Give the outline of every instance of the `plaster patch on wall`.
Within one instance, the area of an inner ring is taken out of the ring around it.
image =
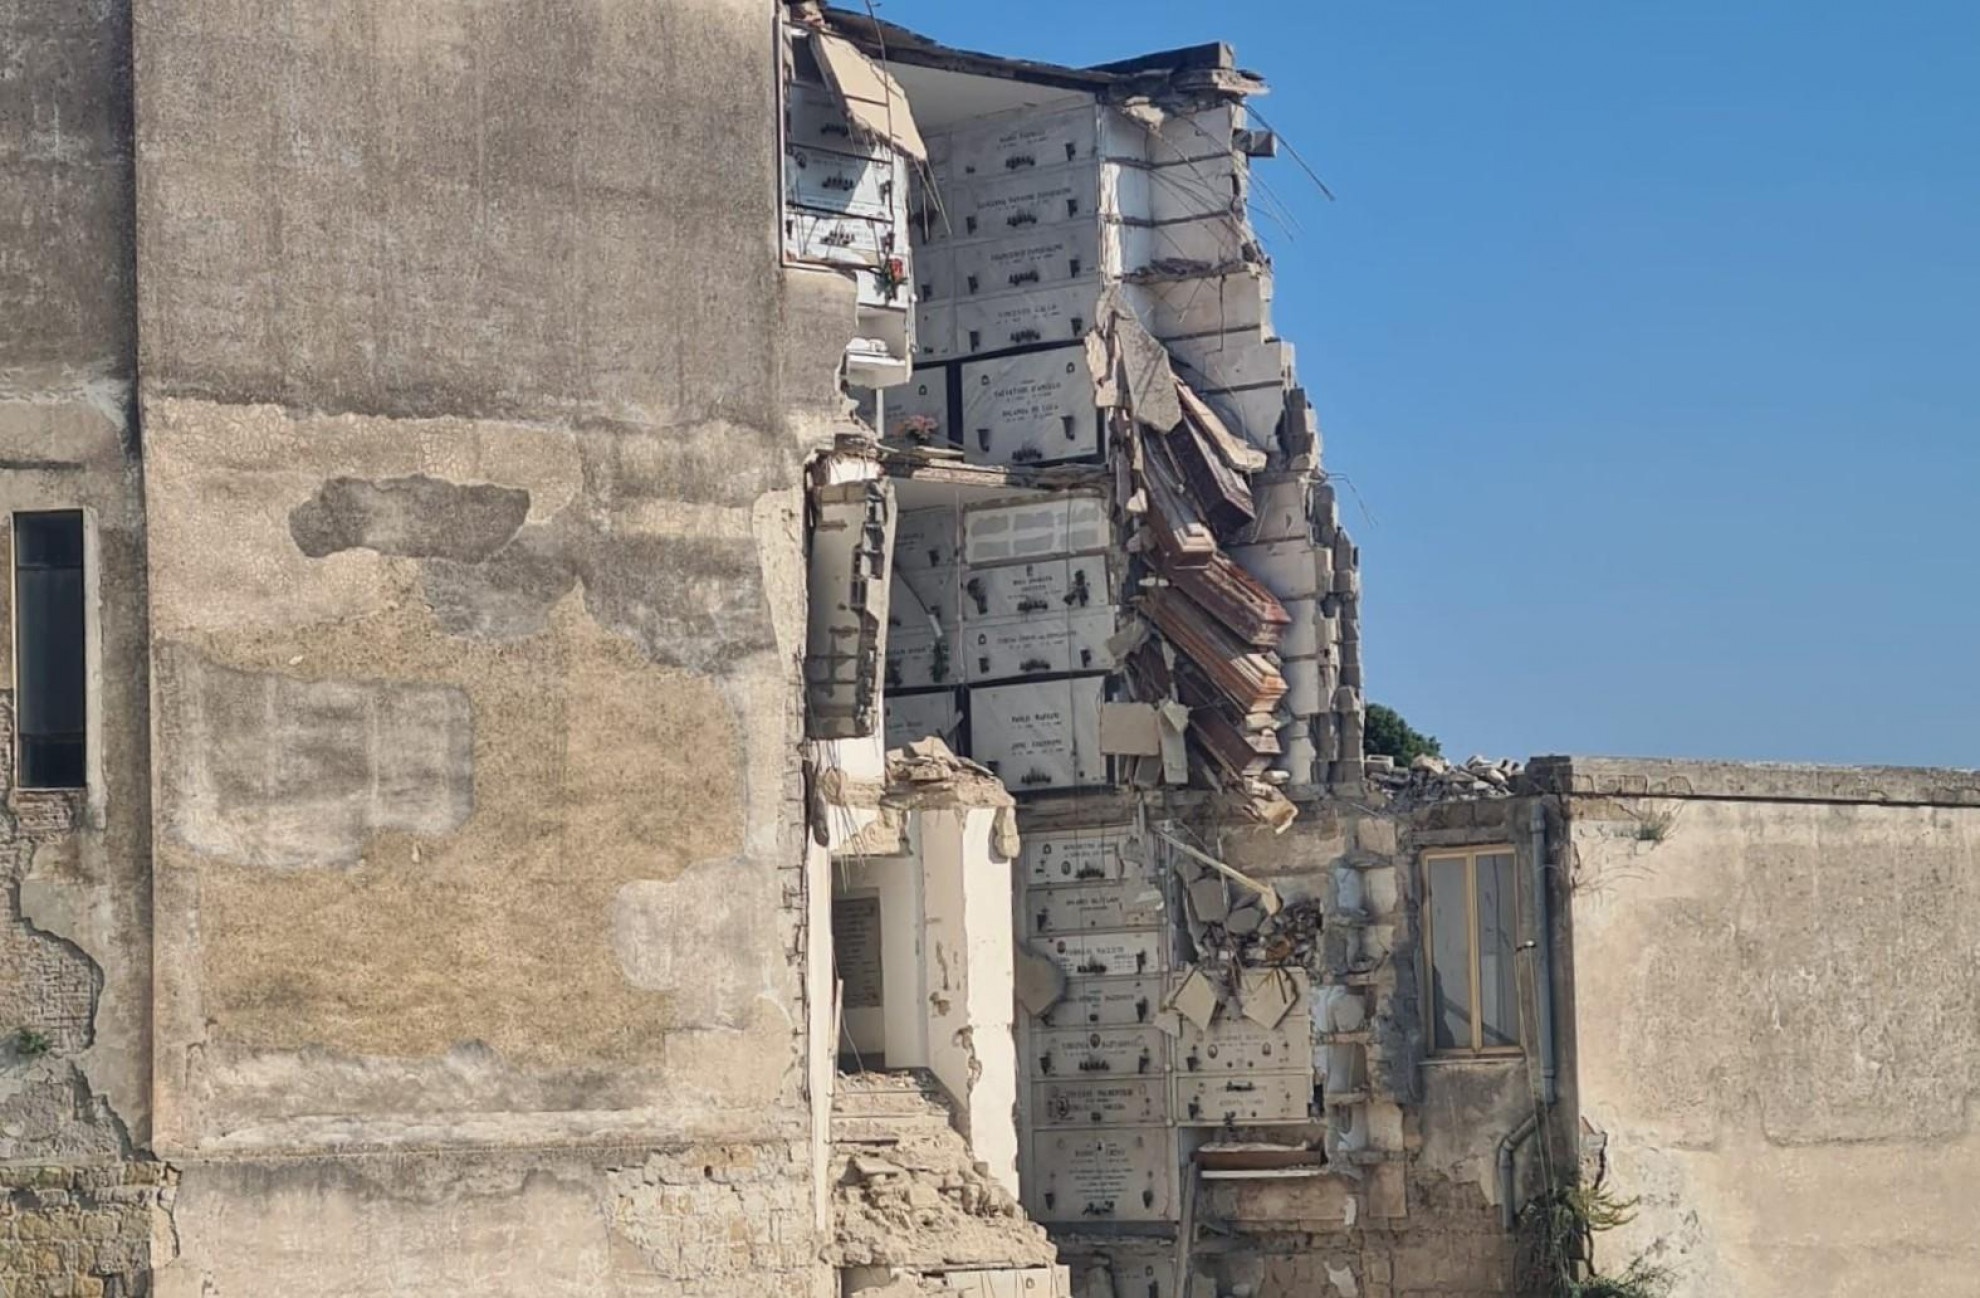
[[[325,482],[311,498],[289,514],[290,533],[303,553],[315,559],[349,549],[366,548],[388,555],[473,562],[495,555],[514,537],[529,515],[530,499],[528,491],[485,484],[461,485],[422,474],[376,481],[340,476]]]
[[[0,1161],[63,1161],[110,1160],[130,1155],[129,1144],[125,1131],[107,1101],[93,1092],[82,1072],[71,1061],[43,1059],[22,1070],[9,1069],[0,1080]]]
[[[550,608],[576,585],[577,576],[539,529],[529,529],[485,563],[473,564],[438,558],[422,563],[423,593],[440,626],[450,635],[500,641],[514,640],[542,633],[548,628]]]
[[[158,873],[172,884],[160,915],[167,944],[182,933],[200,974],[185,1030],[199,1084],[217,1087],[208,1109],[239,1127],[288,1103],[252,1081],[235,1087],[209,1070],[216,1043],[273,1051],[317,1047],[355,1057],[430,1058],[477,1040],[528,1073],[666,1063],[668,1094],[677,1094],[679,1036],[668,996],[632,985],[611,946],[611,915],[618,888],[634,880],[671,878],[696,861],[767,857],[748,848],[742,767],[766,732],[758,718],[740,716],[710,678],[656,668],[627,640],[600,627],[571,596],[556,604],[545,635],[502,647],[438,634],[416,595],[385,616],[302,632],[292,639],[231,641],[224,648],[277,675],[293,657],[330,670],[345,662],[387,662],[408,680],[461,683],[473,705],[473,814],[450,836],[374,833],[353,868],[282,870],[203,857],[171,831],[160,834]],[[786,1055],[760,1013],[746,1032],[691,1033],[739,1040],[776,1079]],[[162,752],[198,754],[200,739],[166,728],[179,682],[160,676]],[[699,949],[710,963],[744,958],[788,976],[781,951],[730,952],[709,943]],[[768,927],[782,901],[775,872],[765,867],[749,883]],[[670,940],[699,932],[685,917]]]
[[[195,639],[200,635],[337,623],[376,614],[402,600],[407,563],[364,547],[311,559],[297,546],[289,516],[319,495],[328,480],[345,476],[376,482],[427,477],[443,483],[487,483],[528,494],[528,524],[542,524],[570,506],[583,481],[574,436],[566,429],[511,422],[485,422],[453,417],[407,420],[297,412],[270,405],[229,406],[161,397],[152,389],[145,400],[145,489],[154,629],[162,638]]]
[[[731,672],[739,660],[774,647],[755,547],[747,542],[659,536],[612,538],[596,532],[574,557],[584,580],[586,606],[600,624],[634,641],[652,662],[721,675]]]
[[[759,496],[751,508],[750,529],[761,564],[765,591],[778,651],[786,659],[802,652],[806,635],[807,574],[805,560],[804,492],[800,489],[784,489]]]
[[[287,867],[354,864],[368,837],[383,830],[442,837],[458,829],[473,811],[473,721],[468,695],[460,687],[347,680],[307,681],[268,672],[251,672],[220,666],[181,646],[165,644],[158,649],[160,733],[183,757],[161,772],[162,816],[169,833],[202,854],[246,864]]]
[[[545,525],[525,528],[504,548],[478,562],[433,558],[422,562],[423,592],[440,625],[451,634],[508,641],[544,631],[550,607],[580,583],[586,610],[602,627],[632,642],[651,663],[720,675],[732,674],[741,660],[777,646],[756,543],[750,536],[671,535],[622,530],[614,514],[572,510]]]
[[[741,954],[775,946],[767,921],[776,898],[752,891],[750,876],[769,879],[769,870],[754,870],[746,857],[697,862],[674,880],[636,880],[619,887],[611,908],[611,945],[623,973],[637,988],[668,993],[676,1022],[683,1027],[741,1028],[749,1023],[758,994],[765,990],[758,968]],[[710,959],[711,950],[733,953],[729,959]],[[695,941],[683,941],[683,932],[693,932]]]

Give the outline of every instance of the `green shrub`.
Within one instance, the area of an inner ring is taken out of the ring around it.
[[[1418,732],[1397,711],[1380,704],[1368,703],[1365,713],[1364,750],[1367,755],[1385,755],[1393,758],[1398,766],[1406,768],[1419,756],[1442,756],[1441,746],[1436,737]]]

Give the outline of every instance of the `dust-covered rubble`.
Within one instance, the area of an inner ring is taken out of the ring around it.
[[[1398,768],[1391,757],[1373,756],[1366,759],[1367,781],[1387,794],[1390,808],[1398,810],[1448,801],[1472,801],[1512,797],[1524,769],[1518,762],[1508,759],[1495,760],[1475,755],[1461,764],[1452,764],[1441,757],[1419,756],[1406,768]]]
[[[1028,1219],[1014,1198],[973,1155],[965,1139],[950,1126],[948,1113],[929,1081],[907,1074],[841,1075],[834,1106],[831,1180],[836,1231],[832,1260],[839,1266],[893,1267],[919,1271],[1050,1266],[1057,1252],[1043,1229]]]

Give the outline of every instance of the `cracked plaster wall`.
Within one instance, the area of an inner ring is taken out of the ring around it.
[[[1677,1298],[1734,1293],[1760,1298],[1817,1292],[1964,1295],[1980,1265],[1966,1207],[1980,1191],[1980,1145],[1971,1118],[1980,1077],[1980,805],[1980,785],[1968,774],[1861,772],[1684,765],[1690,797],[1644,796],[1652,784],[1596,780],[1595,793],[1572,800],[1575,1049],[1581,1114],[1601,1138],[1613,1185],[1643,1201],[1636,1223],[1602,1243],[1612,1263],[1644,1251],[1678,1272]],[[1903,799],[1936,780],[1926,800],[1970,804],[1902,806],[1828,800],[1841,777],[1877,798]],[[1740,801],[1709,796],[1721,777],[1770,782],[1768,797]]]
[[[772,13],[750,0],[308,5],[300,0],[138,0],[140,301],[157,737],[157,1145],[183,1165],[163,1295],[384,1294],[418,1283],[490,1293],[798,1294],[819,1280],[805,1062],[803,816],[797,667],[804,637],[802,461],[836,428],[838,356],[853,327],[850,281],[779,268]],[[377,1164],[354,1152],[383,1146],[409,1152]]]

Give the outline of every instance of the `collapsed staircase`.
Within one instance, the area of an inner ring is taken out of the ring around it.
[[[831,1114],[831,1186],[835,1233],[830,1259],[841,1269],[844,1293],[862,1298],[959,1298],[1069,1298],[1069,1280],[1044,1229],[1029,1219],[1007,1189],[991,1176],[955,1127],[950,1106],[935,1078],[922,1070],[838,1075]]]

